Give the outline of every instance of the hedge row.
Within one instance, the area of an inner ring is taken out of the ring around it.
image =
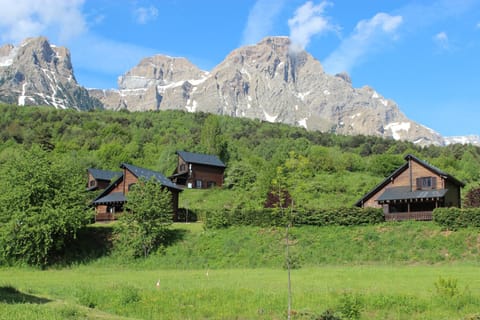
[[[432,212],[433,219],[436,223],[448,229],[452,230],[456,230],[460,228],[473,227],[480,227],[480,208],[468,208],[464,209],[456,208],[437,208]]]
[[[227,209],[204,212],[198,215],[205,223],[206,228],[223,228],[231,226],[250,225],[266,227],[273,226],[285,226],[290,218],[294,225],[312,225],[316,226],[337,225],[349,226],[371,224],[379,223],[384,221],[383,209],[366,208],[348,207],[349,208],[329,209],[320,209],[313,211],[305,211],[301,210],[292,212],[289,208],[282,211],[278,209],[269,209],[253,210],[239,209],[233,210]]]

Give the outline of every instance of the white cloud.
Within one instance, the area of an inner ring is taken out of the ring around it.
[[[449,42],[448,35],[444,32],[440,32],[434,36],[434,40],[437,45],[441,48],[444,49],[448,49],[449,47]]]
[[[288,24],[290,28],[290,38],[292,42],[291,48],[295,51],[304,50],[309,43],[312,36],[328,31],[334,30],[335,28],[324,15],[325,8],[331,4],[325,0],[316,6],[310,0],[295,11],[294,17],[288,20]]]
[[[133,13],[135,18],[136,22],[140,24],[145,24],[156,19],[158,16],[158,9],[154,6],[153,5],[149,7],[141,7],[135,8]]]
[[[350,72],[353,67],[366,56],[373,51],[378,50],[387,43],[397,38],[396,33],[403,21],[402,16],[394,16],[384,13],[379,13],[369,20],[363,20],[358,23],[350,36],[343,40],[339,47],[325,59],[323,64],[325,69],[328,73]]]
[[[11,41],[18,42],[28,37],[43,35],[50,35],[55,37],[54,41],[64,42],[86,31],[86,24],[85,19],[81,11],[84,0],[71,0],[67,1],[61,0],[0,0],[0,35],[2,41]]]
[[[284,5],[285,0],[257,0],[250,12],[246,26],[243,32],[242,45],[248,45],[256,43],[266,36],[271,35],[270,32],[272,31],[274,20],[277,17]]]

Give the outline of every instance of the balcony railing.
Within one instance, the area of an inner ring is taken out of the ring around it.
[[[432,219],[432,211],[421,211],[417,212],[407,212],[389,213],[385,213],[385,220],[388,221],[399,221],[408,220],[427,221],[431,221]]]

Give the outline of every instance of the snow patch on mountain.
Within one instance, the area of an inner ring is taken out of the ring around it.
[[[409,131],[411,127],[411,123],[409,122],[392,122],[394,123],[390,123],[387,125],[385,127],[386,130],[391,130],[392,134],[392,136],[395,140],[399,140],[402,139],[401,132],[402,131],[408,132]]]
[[[278,115],[273,116],[268,114],[264,109],[263,111],[266,121],[273,123],[275,122],[278,116]]]
[[[444,137],[445,145],[457,144],[461,144],[465,145],[470,144],[477,146],[480,146],[480,136],[476,135],[469,135],[465,136],[454,136]]]

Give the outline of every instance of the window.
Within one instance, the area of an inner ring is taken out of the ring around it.
[[[202,180],[196,180],[195,183],[195,188],[201,189],[202,187]]]
[[[436,189],[436,177],[420,177],[422,178],[417,178],[417,189],[419,190],[423,190]]]
[[[96,186],[96,181],[95,180],[91,180],[89,183],[89,186],[92,187]]]
[[[181,164],[180,166],[180,170],[178,171],[182,172],[186,171],[186,165],[185,164]]]

